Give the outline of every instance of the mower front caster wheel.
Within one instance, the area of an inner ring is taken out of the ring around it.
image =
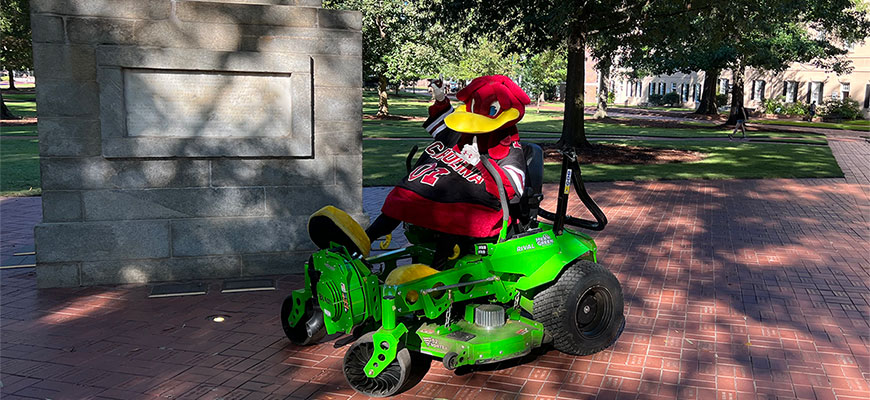
[[[295,326],[291,327],[289,324],[289,318],[294,306],[292,295],[286,297],[282,304],[281,313],[281,324],[285,334],[292,343],[302,346],[315,344],[327,335],[322,312],[314,307],[313,301],[309,299],[305,305],[305,312]]]
[[[566,269],[554,285],[537,294],[534,299],[534,318],[544,324],[545,331],[553,338],[554,347],[561,352],[574,355],[591,355],[611,346],[621,334],[625,323],[623,308],[624,302],[621,287],[615,276],[601,265],[588,261],[578,261]]]
[[[391,397],[404,389],[411,375],[411,355],[408,349],[404,348],[399,350],[396,357],[378,376],[371,378],[365,374],[364,368],[374,353],[373,332],[369,332],[358,339],[348,350],[344,357],[343,368],[344,375],[349,385],[355,390],[367,396],[376,397]]]

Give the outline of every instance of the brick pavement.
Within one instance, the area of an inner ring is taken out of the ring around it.
[[[588,184],[591,195],[600,202],[611,221],[606,230],[596,234],[602,263],[618,274],[626,295],[627,330],[613,348],[590,357],[572,357],[549,351],[518,363],[454,375],[434,361],[426,378],[402,397],[493,399],[497,398],[760,399],[867,399],[870,388],[870,255],[867,198],[858,184],[841,179],[620,182]],[[206,296],[146,300],[147,288],[135,286],[37,290],[32,270],[0,271],[0,378],[2,399],[31,398],[200,398],[205,399],[358,398],[344,383],[340,368],[344,348],[334,348],[335,338],[314,347],[296,348],[283,339],[277,316],[281,298],[302,283],[296,274],[279,278],[279,291],[220,295],[217,281]],[[387,189],[365,189],[366,211],[376,208]],[[216,314],[229,315],[227,323],[214,323],[206,318]]]

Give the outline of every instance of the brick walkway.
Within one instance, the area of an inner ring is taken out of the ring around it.
[[[588,184],[590,192],[600,203],[611,221],[606,230],[596,234],[602,263],[618,274],[626,296],[626,331],[614,347],[591,357],[570,357],[551,351],[520,364],[456,375],[433,362],[428,376],[402,397],[474,399],[514,398],[739,399],[867,399],[870,388],[870,236],[866,197],[857,181],[867,176],[866,161],[847,143],[834,154],[856,154],[853,163],[841,161],[848,179],[621,182]],[[5,270],[0,273],[2,344],[0,348],[0,389],[3,399],[28,398],[225,398],[229,399],[298,398],[347,398],[355,395],[345,384],[339,368],[345,348],[334,348],[334,339],[314,347],[296,348],[284,340],[277,317],[280,300],[301,282],[298,276],[281,277],[278,291],[220,295],[217,281],[206,296],[146,300],[147,288],[135,287],[35,290],[32,270]],[[372,215],[388,189],[365,189],[365,207]],[[12,211],[3,200],[4,253]],[[217,314],[229,315],[227,323],[213,323],[206,317]]]

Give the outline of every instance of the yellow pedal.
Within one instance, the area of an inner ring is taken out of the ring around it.
[[[388,249],[391,242],[392,236],[392,234],[389,234],[385,236],[384,240],[380,242],[379,247],[382,251]]]

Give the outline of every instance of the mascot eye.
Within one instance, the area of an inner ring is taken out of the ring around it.
[[[497,100],[490,105],[489,112],[488,116],[495,116],[500,110],[500,105]]]

